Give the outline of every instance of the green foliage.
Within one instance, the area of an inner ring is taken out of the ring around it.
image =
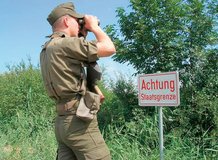
[[[216,159],[218,156],[218,94],[217,96],[218,84],[217,13],[217,1],[213,0],[138,0],[131,0],[131,9],[130,13],[126,13],[124,9],[120,8],[117,11],[120,30],[115,25],[108,26],[107,30],[117,46],[117,53],[114,57],[115,60],[122,63],[126,62],[132,65],[136,69],[137,73],[154,73],[158,71],[167,71],[178,70],[180,74],[181,86],[181,105],[178,107],[167,107],[163,109],[164,125],[164,129],[165,159],[178,159]],[[16,66],[9,67],[9,71],[0,75],[0,160],[9,160],[14,159],[18,160],[29,159],[37,160],[40,159],[50,160],[55,158],[56,152],[56,143],[53,130],[53,120],[55,115],[53,102],[46,95],[42,82],[40,71],[37,67],[22,62]],[[105,100],[98,115],[100,128],[111,151],[114,160],[125,160],[158,159],[159,155],[157,111],[154,107],[139,108],[137,100],[137,92],[134,80],[124,78],[122,75],[117,81],[109,83],[103,82],[99,84],[105,96]]]
[[[208,93],[203,95],[200,91],[195,98],[196,107],[189,108],[185,106],[173,107],[169,108],[169,107],[164,108],[163,112],[164,122],[164,132],[166,136],[165,142],[165,147],[167,151],[166,156],[171,160],[172,155],[178,154],[180,152],[184,153],[177,158],[180,159],[187,159],[187,157],[195,159],[212,158],[218,156],[217,129],[218,120],[216,121],[218,113],[217,110],[217,102],[216,93],[210,100]],[[120,146],[123,145],[123,141],[128,144],[134,144],[137,140],[138,148],[135,149],[145,156],[155,155],[152,151],[158,149],[158,132],[157,111],[152,107],[139,108],[136,101],[137,97],[136,90],[131,80],[127,80],[122,77],[112,85],[112,95],[118,98],[115,99],[120,103],[112,103],[108,106],[108,109],[113,108],[109,114],[117,114],[123,117],[124,121],[120,124],[118,120],[114,119],[113,125],[109,125],[110,131],[104,131],[105,136],[109,139],[116,139],[113,134],[111,136],[111,129],[118,137],[122,137],[120,141],[115,141],[116,145]],[[115,157],[121,157],[125,160],[125,155],[120,151]],[[145,150],[145,154],[140,148],[140,147]],[[208,89],[207,84],[204,89]],[[122,114],[116,111],[122,111]],[[131,148],[127,148],[127,152]],[[217,83],[213,83],[212,86],[214,85]],[[143,146],[146,146],[146,149]]]
[[[189,1],[175,0],[131,0],[131,5],[130,6],[132,10],[128,13],[120,7],[117,11],[117,13],[119,28],[114,25],[108,27],[108,31],[117,46],[117,53],[114,57],[115,60],[122,63],[126,62],[130,64],[136,69],[137,73],[153,73],[159,71],[170,71],[184,68],[183,62],[189,57],[192,65],[195,65],[198,59],[198,55],[208,49],[207,46],[215,46],[217,43],[217,2],[213,1],[205,1],[193,0]]]
[[[9,124],[8,129],[8,134],[0,132],[0,159],[3,160],[22,160],[26,159],[37,160],[48,160],[53,159],[56,155],[56,141],[55,141],[53,129],[49,128],[43,128],[43,130],[38,131],[35,135],[30,137],[28,136],[29,132],[28,129],[17,126],[16,130],[9,127],[11,127]],[[23,117],[24,119],[22,120],[28,121],[27,117]],[[18,123],[24,123],[26,122],[22,121]],[[3,125],[5,124],[0,124]]]
[[[177,107],[166,108],[164,117],[165,129],[166,134],[172,134],[184,138],[190,138],[193,144],[199,147],[199,153],[203,152],[211,147],[217,151],[217,146],[218,142],[216,138],[218,129],[217,111],[218,105],[218,52],[217,48],[218,38],[218,34],[217,30],[218,26],[217,20],[218,10],[217,11],[218,2],[213,0],[189,0],[185,1],[181,0],[130,0],[130,8],[132,9],[127,12],[122,8],[117,9],[118,22],[119,26],[114,25],[108,26],[107,30],[117,46],[117,54],[113,57],[117,62],[131,64],[136,70],[136,74],[156,73],[158,71],[164,72],[173,71],[179,71],[180,80],[182,84],[180,90],[181,105]],[[131,106],[136,104],[134,102],[127,105],[130,117],[132,112]],[[123,103],[129,102],[129,98],[125,98],[126,94],[121,95]],[[123,90],[118,86],[118,91],[122,93],[125,88],[123,85]],[[205,137],[211,139],[204,143]]]
[[[113,93],[114,94],[116,95],[121,102],[121,106],[123,107],[123,114],[125,121],[126,122],[127,122],[131,121],[134,116],[133,115],[133,109],[137,107],[138,107],[138,100],[136,96],[135,97],[136,93],[135,86],[131,80],[125,80],[124,77],[120,77],[115,84],[110,84],[112,85]],[[125,98],[125,102],[124,100]]]
[[[27,128],[31,128],[33,132],[40,129],[40,127],[44,128],[49,126],[52,119],[48,121],[42,121],[45,119],[45,115],[50,116],[54,114],[52,102],[48,99],[43,87],[40,72],[39,70],[34,68],[31,64],[27,67],[22,61],[18,66],[14,66],[10,68],[8,73],[1,74],[0,83],[0,99],[1,103],[0,112],[0,118],[4,121],[11,121],[17,123],[11,124],[15,129],[23,116],[28,119],[30,117],[35,117],[33,121],[29,121],[22,127]],[[35,124],[43,123],[40,125],[35,125]],[[26,115],[19,115],[24,114]]]
[[[2,160],[17,159],[15,160],[32,159],[50,159],[55,156],[56,143],[54,138],[53,127],[54,110],[53,103],[48,98],[43,87],[40,73],[39,69],[33,67],[31,63],[27,66],[23,61],[19,65],[15,66],[9,67],[9,71],[0,75],[0,133],[0,159]]]
[[[22,160],[24,159],[39,160],[37,159],[46,160],[54,159],[56,155],[56,143],[53,128],[53,119],[55,115],[54,111],[53,102],[47,97],[43,87],[40,72],[38,68],[34,68],[31,64],[27,65],[22,63],[17,66],[12,66],[8,72],[0,75],[0,89],[7,95],[1,94],[0,119],[0,160]],[[139,108],[137,105],[137,93],[133,82],[130,78],[129,80],[121,76],[120,79],[106,86],[104,81],[99,84],[106,98],[99,113],[99,122],[102,132],[111,151],[112,159],[116,160],[149,159],[151,160],[159,158],[158,125],[156,111],[154,108]],[[215,134],[211,134],[209,130],[204,133],[202,137],[190,137],[186,135],[181,136],[183,132],[183,126],[172,127],[170,130],[166,130],[169,125],[166,125],[165,142],[165,155],[166,159],[172,159],[176,154],[178,159],[212,159],[216,157],[218,148]],[[164,112],[165,124],[167,124],[168,111],[165,107]],[[173,114],[174,118],[180,118],[177,110],[172,111],[177,113],[177,117]],[[201,102],[203,106],[205,102],[202,98]],[[16,93],[13,89],[16,88]],[[199,95],[199,102],[201,98]]]

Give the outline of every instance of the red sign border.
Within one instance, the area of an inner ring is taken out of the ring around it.
[[[180,104],[180,100],[179,85],[179,73],[176,71],[172,72],[159,73],[151,74],[147,74],[139,75],[138,78],[138,98],[139,106],[179,106]],[[162,75],[172,75],[173,73],[176,77],[176,84],[177,94],[177,98],[176,103],[141,103],[140,100],[140,93],[139,95],[140,87],[140,78],[143,77],[155,76]]]

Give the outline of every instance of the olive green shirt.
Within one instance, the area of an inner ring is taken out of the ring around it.
[[[49,96],[50,97],[56,100],[59,100],[67,98],[73,98],[77,94],[83,93],[85,89],[81,86],[83,81],[84,73],[83,62],[87,63],[90,62],[94,62],[98,59],[96,42],[92,41],[88,42],[84,38],[74,37],[70,37],[65,34],[60,32],[57,32],[52,35],[50,41],[46,42],[40,54],[40,63],[43,80],[46,90]]]

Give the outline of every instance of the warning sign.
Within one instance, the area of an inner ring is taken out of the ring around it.
[[[147,74],[143,75],[139,75],[138,80],[138,88],[139,92],[138,97],[140,107],[141,106],[177,106],[180,104],[179,85],[179,77],[178,72],[167,72],[167,73]]]

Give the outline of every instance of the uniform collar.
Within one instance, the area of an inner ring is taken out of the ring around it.
[[[70,36],[63,32],[55,32],[50,35],[45,37],[49,38],[53,38],[51,39],[58,37],[62,38],[69,37],[70,37]]]

